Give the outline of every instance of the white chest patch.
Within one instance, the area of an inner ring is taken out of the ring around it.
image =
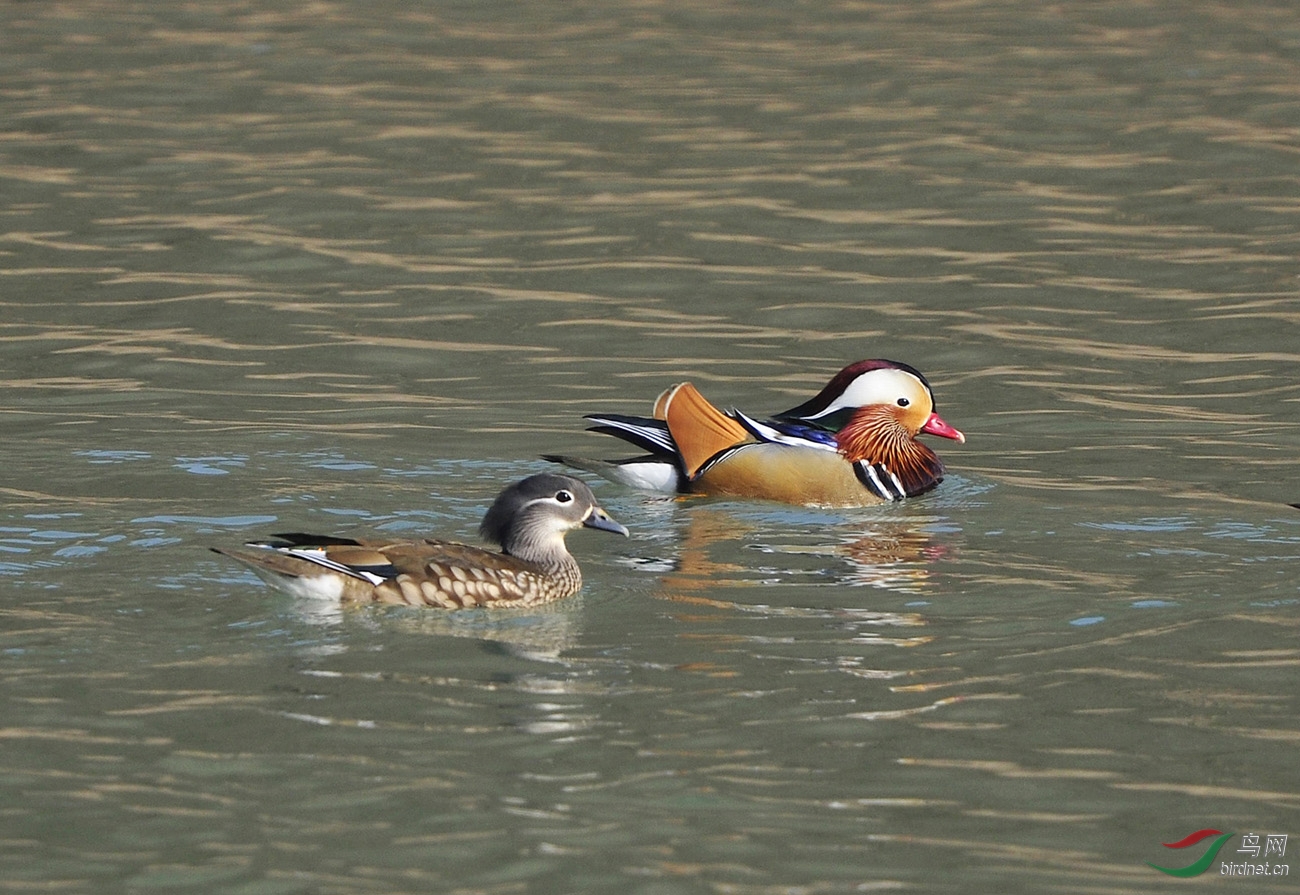
[[[345,580],[331,573],[316,576],[287,577],[278,576],[270,582],[282,590],[297,598],[338,602],[343,596]]]

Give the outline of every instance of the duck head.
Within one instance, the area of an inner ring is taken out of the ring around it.
[[[499,544],[506,554],[541,564],[552,564],[569,559],[564,543],[564,534],[573,529],[587,527],[628,536],[628,530],[609,516],[586,484],[570,476],[543,473],[529,477],[503,490],[487,512],[480,526],[480,534],[487,541]]]
[[[894,425],[913,437],[921,433],[933,435],[964,443],[965,435],[936,414],[932,388],[922,373],[907,364],[884,359],[868,359],[845,366],[814,398],[777,415],[777,419],[801,421],[839,434],[852,422],[855,429],[870,421],[877,426]]]

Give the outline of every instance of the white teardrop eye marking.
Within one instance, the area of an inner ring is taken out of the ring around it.
[[[565,504],[570,502],[574,499],[572,494],[566,490],[561,490],[555,494],[555,499],[558,503]]]
[[[897,405],[901,407],[905,407],[909,406],[911,402],[908,398],[904,397],[900,397],[897,401]]]
[[[833,413],[842,408],[855,408],[877,405],[894,405],[902,407],[923,404],[927,399],[927,390],[917,377],[905,371],[893,368],[882,368],[868,371],[860,375],[849,384],[842,394],[834,398],[819,416]],[[900,399],[900,395],[907,396],[905,405]]]

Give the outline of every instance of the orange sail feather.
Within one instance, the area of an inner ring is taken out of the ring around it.
[[[701,467],[721,451],[752,439],[750,433],[739,423],[708,402],[689,381],[672,387],[659,396],[655,405],[655,415],[666,422],[680,453],[687,477],[694,477]]]

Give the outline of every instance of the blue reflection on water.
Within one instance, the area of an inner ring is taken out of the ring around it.
[[[1090,616],[1074,619],[1069,622],[1070,625],[1080,627],[1093,625],[1101,623],[1105,621],[1105,616]]]

